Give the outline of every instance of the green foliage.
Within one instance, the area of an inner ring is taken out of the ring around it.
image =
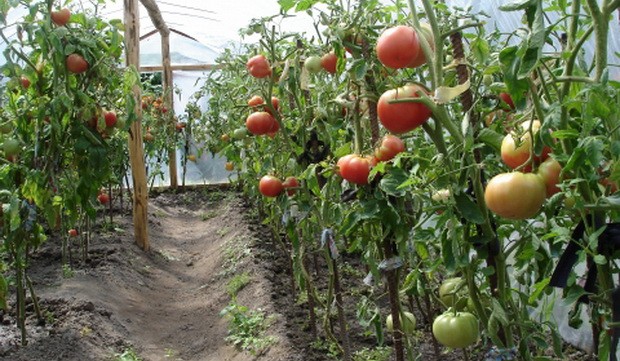
[[[133,348],[128,348],[121,353],[114,356],[114,361],[142,361],[142,358],[138,356],[138,355]]]
[[[385,361],[389,360],[392,354],[392,348],[388,347],[377,347],[375,348],[365,348],[361,350],[357,351],[353,354],[353,361]]]
[[[251,277],[248,271],[243,273],[234,275],[227,283],[226,288],[227,292],[230,296],[234,298],[238,293],[241,290],[251,282]]]
[[[269,317],[260,309],[252,310],[245,306],[240,305],[233,302],[219,313],[220,315],[229,319],[229,334],[225,339],[243,351],[246,351],[253,355],[260,355],[265,351],[267,347],[276,342],[278,340],[273,336],[267,335],[266,333],[273,319]]]

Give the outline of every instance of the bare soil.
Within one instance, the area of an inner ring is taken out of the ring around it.
[[[202,189],[179,193],[169,191],[151,195],[149,206],[149,227],[150,251],[144,252],[134,243],[131,212],[114,203],[113,222],[100,214],[94,227],[87,260],[81,263],[74,245],[72,269],[61,268],[60,238],[52,238],[34,254],[30,271],[44,318],[39,321],[34,315],[34,303],[29,299],[28,344],[21,347],[13,309],[0,314],[0,360],[23,361],[109,361],[118,360],[121,353],[132,349],[143,361],[248,361],[253,360],[284,361],[321,361],[334,360],[326,349],[315,343],[309,328],[307,305],[300,302],[291,285],[288,256],[278,247],[278,243],[256,217],[256,212],[236,192],[208,189]],[[276,341],[255,354],[241,350],[225,340],[228,334],[228,319],[219,314],[232,300],[227,288],[231,279],[242,274],[250,275],[249,282],[237,294],[235,303],[269,314],[267,335]],[[354,321],[359,292],[361,265],[345,256],[341,261],[349,271],[342,274],[343,289],[357,291],[346,294],[344,300],[351,329],[352,351],[375,347],[377,341]],[[421,336],[417,348],[423,360],[463,360],[463,353],[436,350],[429,332],[430,326],[415,309]],[[481,360],[484,348],[472,351],[470,360]],[[579,352],[572,360],[587,360]],[[316,273],[319,288],[325,287]],[[319,261],[317,267],[327,269]]]

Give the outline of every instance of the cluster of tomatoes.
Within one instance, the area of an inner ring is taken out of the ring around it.
[[[260,96],[256,95],[249,99],[247,104],[254,111],[246,118],[246,127],[249,132],[255,135],[267,135],[273,138],[280,128],[280,126],[274,115],[274,112],[278,112],[280,103],[278,98],[274,97],[271,98],[271,107],[265,104],[264,99]]]
[[[288,196],[294,196],[296,189],[300,186],[299,182],[296,177],[291,176],[287,177],[283,182],[278,178],[272,175],[265,175],[260,179],[259,184],[259,190],[261,194],[267,197],[275,197],[279,196],[282,192],[286,190]]]
[[[68,71],[75,74],[80,74],[86,72],[89,68],[89,64],[81,54],[77,53],[71,53],[66,56],[65,60],[65,64]],[[71,13],[69,9],[65,8],[57,11],[53,11],[49,14],[52,21],[56,26],[63,27],[70,22]],[[28,86],[30,80],[26,79],[21,81],[23,85],[27,80]]]
[[[558,161],[550,156],[551,150],[548,146],[543,146],[540,156],[534,153],[534,141],[541,127],[539,119],[521,122],[517,127],[503,138],[501,145],[501,156],[503,163],[514,171],[499,174],[495,176],[488,182],[485,192],[485,202],[488,208],[499,216],[509,219],[518,220],[530,218],[537,214],[542,207],[545,199],[559,192],[560,175],[562,168]],[[509,97],[502,99],[514,110],[514,105]],[[536,172],[531,172],[536,167]]]

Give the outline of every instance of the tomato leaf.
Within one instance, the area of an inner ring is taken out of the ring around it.
[[[492,312],[490,318],[491,319],[496,319],[501,324],[505,326],[509,324],[509,321],[505,311],[501,304],[500,304],[498,300],[497,300],[493,298],[491,299],[492,307]]]
[[[593,257],[594,262],[599,265],[605,265],[607,262],[606,256],[599,254]]]
[[[540,281],[535,284],[533,288],[533,292],[531,294],[528,299],[528,303],[530,304],[534,304],[538,299],[542,293],[546,290],[548,285],[550,281],[550,277],[547,277]]]
[[[293,8],[295,5],[295,0],[278,0],[278,4],[279,4],[283,12],[285,13],[289,10]]]
[[[620,157],[620,141],[613,141],[611,144],[610,150],[613,157]],[[614,175],[615,171],[612,171],[612,180],[616,179],[620,181],[620,163],[616,163],[616,168],[618,172],[618,178],[614,178],[613,173]]]
[[[560,139],[575,139],[579,138],[579,132],[575,129],[568,129],[564,130],[561,130],[555,131],[551,134],[553,138]]]
[[[484,223],[484,217],[482,213],[476,204],[470,198],[467,194],[463,193],[453,195],[460,214],[469,222],[477,224],[481,224]]]
[[[400,187],[408,180],[408,176],[405,171],[401,168],[392,168],[381,180],[379,185],[380,189],[386,193],[386,194],[398,197],[405,195],[407,191],[406,187]]]
[[[478,140],[485,144],[490,146],[499,152],[501,148],[501,144],[504,137],[500,134],[488,128],[482,128],[478,134]]]
[[[604,328],[600,332],[599,336],[598,355],[597,355],[599,360],[606,360],[610,359],[611,340],[610,336],[605,328]]]
[[[500,10],[508,12],[511,11],[523,10],[535,4],[537,0],[515,0],[515,1],[502,5],[499,8]]]
[[[490,48],[488,43],[486,39],[482,37],[477,37],[471,41],[470,46],[471,51],[477,61],[484,64],[489,57],[490,52]]]
[[[514,102],[517,103],[524,99],[524,95],[529,89],[528,80],[519,78],[519,70],[521,67],[521,60],[518,47],[516,46],[506,48],[500,52],[499,59],[502,66],[502,71],[504,74],[504,81],[508,91],[512,97]]]

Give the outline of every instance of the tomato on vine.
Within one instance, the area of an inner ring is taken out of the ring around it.
[[[286,178],[282,184],[285,191],[286,190],[287,191],[287,195],[289,196],[293,196],[295,194],[296,190],[300,185],[300,184],[296,177],[292,176],[290,176]]]
[[[501,144],[501,158],[506,165],[512,169],[522,167],[523,171],[528,172],[532,170],[531,161],[538,163],[546,159],[551,151],[551,148],[547,146],[543,147],[542,154],[537,157],[533,152],[534,148],[532,136],[536,136],[541,126],[540,120],[524,121],[518,126],[516,131],[511,132],[504,137]]]
[[[70,10],[66,8],[56,11],[51,11],[50,15],[52,22],[58,26],[65,26],[69,21],[71,14]]]
[[[484,196],[485,202],[488,208],[499,216],[509,219],[516,220],[521,220],[533,217],[541,208],[546,197],[546,189],[544,181],[540,175],[532,173],[511,172],[497,175],[490,180],[487,185]]]
[[[272,73],[272,71],[269,63],[265,56],[261,54],[252,57],[247,61],[246,66],[249,72],[253,77],[258,78],[264,78],[269,77]]]
[[[281,194],[284,188],[282,182],[277,177],[270,175],[265,175],[260,179],[259,184],[259,190],[261,194],[267,197],[276,197]]]
[[[334,52],[330,52],[325,54],[321,57],[321,64],[320,62],[321,67],[327,71],[328,73],[332,74],[336,73],[337,61],[337,57],[335,53]]]
[[[338,163],[339,172],[342,178],[350,182],[355,184],[362,185],[368,184],[368,177],[370,173],[371,164],[369,159],[355,154],[351,154],[351,155],[343,157]]]
[[[263,135],[277,131],[279,129],[279,125],[273,116],[269,113],[264,111],[256,112],[249,115],[246,120],[246,124],[247,130],[251,133],[255,135]]]
[[[418,37],[414,29],[408,26],[400,25],[384,30],[377,40],[376,47],[377,56],[380,62],[387,67],[396,69],[410,67],[417,59],[421,50]]]
[[[379,147],[375,149],[375,154],[374,154],[378,161],[388,161],[394,158],[398,154],[405,151],[405,145],[403,141],[398,137],[391,134],[386,134],[382,139],[381,143]]]
[[[417,321],[415,317],[412,313],[407,311],[403,311],[399,319],[402,331],[404,333],[407,335],[413,335],[417,324]],[[386,318],[386,327],[389,332],[394,332],[393,322],[393,318],[390,313]],[[402,315],[404,315],[404,321]]]
[[[73,73],[78,74],[82,73],[88,70],[89,66],[88,62],[80,55],[76,53],[71,53],[66,58],[66,67],[68,71]]]
[[[476,343],[479,337],[479,323],[477,317],[468,312],[455,312],[450,310],[437,317],[434,321],[432,327],[433,334],[439,343],[447,347],[454,348],[464,348]]]
[[[543,178],[545,184],[547,197],[549,197],[561,191],[558,185],[560,182],[560,175],[562,168],[559,162],[553,158],[550,157],[540,164],[537,171],[539,175]]]
[[[377,111],[380,122],[386,129],[395,134],[400,134],[408,132],[420,126],[430,118],[431,114],[431,110],[423,103],[407,101],[390,103],[393,101],[410,98],[420,98],[419,92],[426,93],[426,90],[420,86],[415,84],[409,84],[399,88],[388,90],[381,95],[377,104]]]

